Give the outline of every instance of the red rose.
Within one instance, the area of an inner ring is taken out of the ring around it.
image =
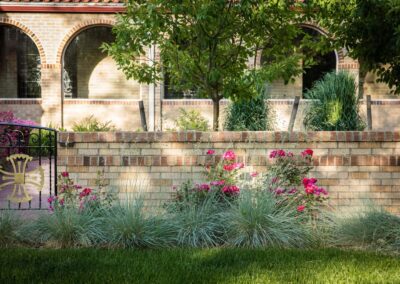
[[[61,175],[63,177],[69,177],[69,173],[65,171],[66,172],[62,172]]]

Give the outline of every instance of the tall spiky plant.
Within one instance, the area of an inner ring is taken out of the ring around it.
[[[321,80],[317,81],[313,87],[305,94],[305,98],[314,100],[306,111],[304,122],[305,127],[309,130],[318,131],[352,131],[363,130],[366,126],[359,113],[359,108],[360,102],[356,92],[356,84],[353,76],[346,72],[341,71],[337,72],[327,73]]]

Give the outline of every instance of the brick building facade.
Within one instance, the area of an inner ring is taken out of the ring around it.
[[[117,13],[123,12],[123,0],[36,0],[32,1],[0,0],[0,111],[12,110],[19,118],[34,120],[43,125],[63,125],[69,129],[74,122],[92,114],[104,121],[110,120],[121,130],[135,130],[141,127],[138,102],[143,99],[149,130],[160,130],[172,126],[179,107],[200,109],[205,117],[211,120],[212,106],[209,100],[171,99],[164,97],[163,83],[150,86],[127,80],[111,58],[99,50],[100,43],[112,40],[111,28],[115,23]],[[365,93],[372,95],[373,103],[374,129],[396,129],[400,117],[394,109],[400,108],[399,101],[390,99],[389,90],[384,84],[375,83],[374,74],[369,74],[366,79]],[[306,78],[302,76],[297,78],[293,84],[285,85],[281,80],[271,84],[270,93],[274,100],[270,102],[277,115],[277,129],[285,129],[290,112],[293,97],[302,93]],[[345,49],[331,52],[331,70],[347,70],[356,76],[358,72],[358,63],[346,55]],[[312,25],[304,25],[304,27],[322,34],[324,31]],[[301,122],[295,128],[302,129]]]

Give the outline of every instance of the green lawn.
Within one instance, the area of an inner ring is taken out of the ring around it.
[[[302,250],[285,250],[273,249],[261,250],[239,249],[211,249],[195,250],[183,249],[161,250],[111,250],[89,249],[66,249],[62,250],[40,249],[0,249],[0,283],[158,283],[337,283],[400,283],[400,258],[362,252],[344,251],[332,249],[306,251]]]

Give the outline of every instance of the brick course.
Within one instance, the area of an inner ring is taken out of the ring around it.
[[[83,185],[93,185],[97,170],[104,170],[106,179],[111,186],[118,189],[122,199],[126,194],[140,192],[144,195],[149,205],[161,205],[173,192],[172,186],[180,184],[188,179],[194,179],[196,183],[201,181],[204,167],[207,163],[215,162],[216,158],[205,155],[206,149],[215,149],[218,155],[229,149],[234,149],[239,159],[246,164],[246,171],[266,171],[271,162],[268,155],[271,150],[278,148],[286,149],[298,153],[308,147],[315,150],[313,175],[319,179],[319,183],[330,191],[332,205],[343,210],[355,210],[367,204],[369,199],[393,212],[400,214],[400,150],[400,132],[289,132],[150,132],[146,133],[124,132],[102,133],[59,133],[60,145],[68,144],[68,147],[60,147],[58,163],[60,172],[66,170]],[[367,152],[359,152],[360,148]]]

